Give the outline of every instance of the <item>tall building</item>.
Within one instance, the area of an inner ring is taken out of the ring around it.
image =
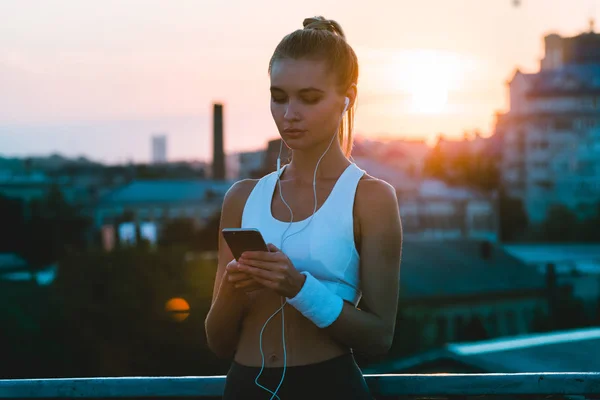
[[[152,164],[161,164],[167,162],[167,136],[164,134],[160,134],[152,137]]]
[[[581,217],[594,214],[600,199],[600,35],[589,31],[574,37],[565,38],[552,34],[545,37],[545,55],[540,64],[540,71],[533,73],[524,73],[517,70],[508,84],[510,108],[508,112],[497,115],[495,133],[502,144],[500,171],[503,184],[509,195],[521,199],[530,221],[535,224],[545,220],[551,207],[557,205],[565,206]]]
[[[263,159],[263,172],[264,174],[272,172],[276,170],[277,162],[276,162],[281,148],[281,164],[282,166],[289,163],[291,161],[292,153],[291,149],[287,147],[284,141],[282,144],[282,138],[274,139],[268,141],[267,145],[266,152]]]
[[[223,124],[223,104],[214,103],[213,106],[213,156],[212,177],[216,180],[223,180],[226,178],[225,167],[225,162]]]

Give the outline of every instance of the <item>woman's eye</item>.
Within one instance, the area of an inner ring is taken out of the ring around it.
[[[287,101],[287,97],[273,96],[271,97],[273,102],[281,104],[281,103],[285,103]]]
[[[306,97],[308,98],[304,98],[303,101],[308,104],[315,104],[320,101],[320,97]]]

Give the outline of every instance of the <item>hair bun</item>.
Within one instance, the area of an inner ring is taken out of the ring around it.
[[[303,23],[304,29],[309,30],[325,30],[343,38],[345,38],[344,33],[339,23],[333,20],[328,20],[321,16],[315,16],[317,17],[308,18],[304,19]]]

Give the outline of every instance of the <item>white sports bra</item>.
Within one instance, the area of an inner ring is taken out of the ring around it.
[[[281,247],[282,235],[289,226],[289,222],[280,221],[273,217],[271,209],[273,196],[277,185],[277,172],[272,172],[259,180],[246,201],[242,216],[241,228],[255,228],[259,230],[267,243],[272,243],[282,250],[290,259],[297,270],[309,272],[335,294],[356,306],[361,298],[359,279],[359,255],[356,248],[354,238],[353,209],[357,186],[365,171],[352,163],[344,171],[335,184],[329,196],[316,212],[311,223],[306,229],[302,230],[310,220],[310,217],[301,221],[293,222],[285,234],[284,248]]]

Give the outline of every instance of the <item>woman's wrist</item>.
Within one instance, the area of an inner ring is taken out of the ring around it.
[[[333,293],[325,286],[308,272],[305,271],[301,273],[305,276],[305,281],[299,292],[292,298],[287,297],[287,303],[294,307],[303,315],[314,323],[320,328],[324,328],[329,326],[338,318],[342,311],[343,307],[343,301],[341,297]]]
[[[306,275],[302,274],[303,273],[298,273],[298,276],[296,280],[295,288],[296,288],[292,296],[289,296],[289,298],[293,298],[297,296],[298,294],[302,289],[306,281]]]

